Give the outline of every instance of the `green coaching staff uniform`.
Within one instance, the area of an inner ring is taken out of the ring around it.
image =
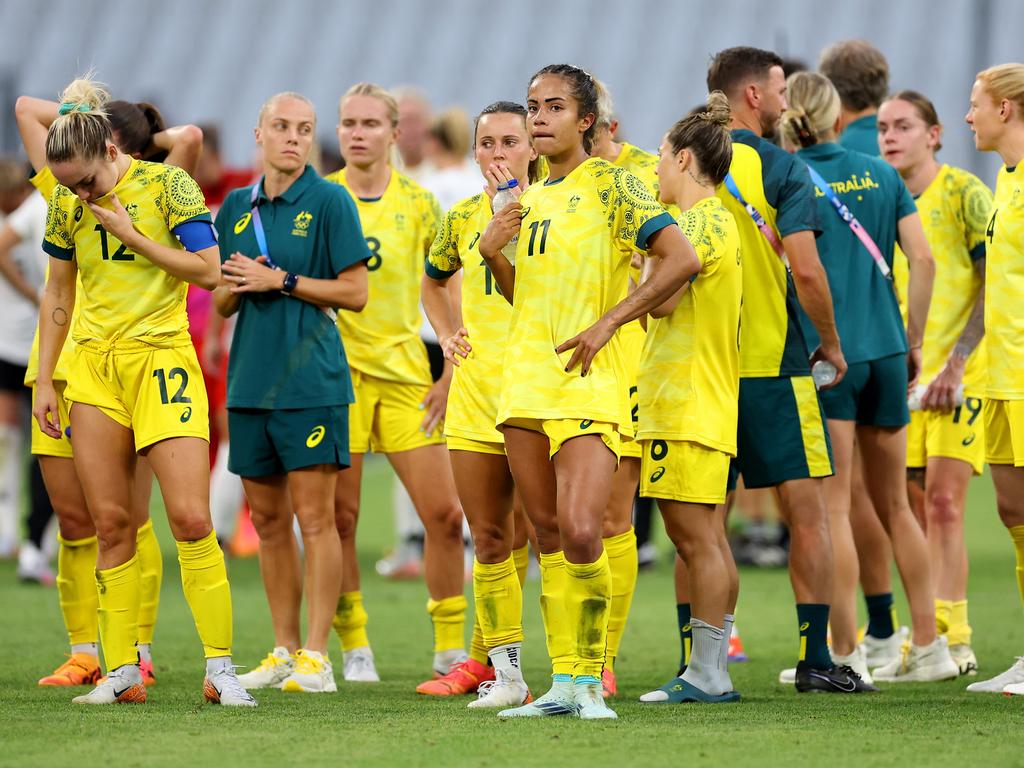
[[[280,292],[243,293],[231,347],[228,374],[227,401],[230,441],[229,470],[243,477],[276,475],[319,464],[349,465],[348,406],[354,399],[348,364],[332,312]],[[370,258],[354,202],[344,188],[323,180],[310,165],[286,191],[272,200],[265,195],[262,182],[230,192],[215,221],[222,260],[237,252],[255,259],[261,255],[259,225],[271,265],[296,276],[331,280],[350,266]]]
[[[908,371],[906,358],[908,343],[892,279],[885,277],[866,248],[824,195],[819,190],[816,197],[823,231],[817,242],[832,294],[837,328],[849,368],[841,384],[819,394],[827,418],[876,427],[899,428],[909,423],[907,400]],[[871,236],[891,270],[900,218],[916,213],[916,205],[898,172],[882,159],[847,149],[837,143],[825,143],[798,150],[797,156],[818,172]],[[819,342],[814,327],[801,310],[803,329],[812,347]]]

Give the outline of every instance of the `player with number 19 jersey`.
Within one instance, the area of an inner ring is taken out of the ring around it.
[[[516,254],[515,294],[497,423],[518,426],[544,420],[577,419],[608,424],[621,435],[632,437],[633,432],[628,395],[628,378],[620,337],[614,336],[595,358],[586,377],[565,370],[572,351],[557,355],[554,348],[589,327],[627,295],[629,265],[634,251],[645,253],[650,236],[675,222],[637,176],[600,158],[589,158],[563,178],[531,186],[520,199],[523,215]]]
[[[453,438],[496,444],[504,443],[502,433],[495,427],[501,383],[504,354],[512,311],[479,252],[479,239],[492,217],[488,195],[481,193],[457,203],[447,214],[426,261],[427,276],[443,279],[462,269],[462,317],[473,353],[455,369],[449,395],[445,423],[445,435],[453,449]]]
[[[142,256],[130,252],[100,225],[88,207],[70,190],[58,184],[50,196],[43,250],[53,258],[76,261],[81,294],[76,302],[81,308],[70,334],[77,345],[68,362],[66,400],[96,406],[134,433],[136,451],[168,437],[193,436],[209,440],[208,405],[200,367],[189,335],[186,308],[187,284]],[[174,248],[183,248],[176,232],[189,239],[183,224],[212,221],[197,183],[179,167],[134,160],[109,194],[117,196],[138,231],[155,242]],[[196,251],[217,244],[211,224],[208,232],[184,246]]]

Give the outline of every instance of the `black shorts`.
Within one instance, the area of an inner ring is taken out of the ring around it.
[[[24,381],[27,367],[13,363],[4,360],[0,360],[0,390],[5,391],[24,394],[27,390]]]

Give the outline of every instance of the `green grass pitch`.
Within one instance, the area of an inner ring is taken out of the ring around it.
[[[876,696],[802,696],[776,682],[779,669],[793,664],[797,645],[792,597],[785,571],[742,571],[738,623],[751,661],[731,669],[742,703],[717,707],[640,705],[636,697],[670,677],[678,661],[671,568],[665,556],[653,572],[641,574],[619,661],[618,722],[595,724],[560,718],[542,721],[499,722],[492,712],[466,710],[467,699],[433,699],[416,695],[413,688],[430,674],[432,636],[423,584],[384,582],[373,573],[373,563],[391,540],[391,472],[382,460],[367,463],[360,543],[370,635],[383,681],[379,686],[342,683],[339,650],[333,651],[340,691],[335,695],[308,696],[258,690],[258,710],[227,710],[202,703],[202,652],[182,597],[173,546],[160,510],[154,513],[167,560],[154,652],[158,681],[146,705],[93,708],[70,705],[72,689],[38,689],[35,681],[59,663],[66,641],[54,590],[16,584],[12,563],[0,563],[0,600],[5,661],[0,667],[0,765],[5,766],[332,766],[600,766],[713,764],[717,766],[826,764],[830,766],[949,765],[1024,765],[1020,726],[1024,713],[1024,698],[966,694],[964,681],[889,687]],[[982,676],[1003,671],[1024,648],[1024,617],[1015,585],[1012,546],[996,515],[988,477],[973,482],[967,520],[971,559],[970,610]],[[269,618],[255,559],[229,562],[234,598],[236,663],[254,666],[270,648]],[[537,602],[538,583],[526,584],[524,666],[534,693],[546,691],[548,671]],[[909,616],[904,602],[899,602],[900,618]]]

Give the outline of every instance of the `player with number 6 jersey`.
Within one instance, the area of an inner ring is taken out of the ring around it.
[[[340,312],[338,322],[352,373],[355,401],[350,413],[351,468],[339,475],[336,496],[336,518],[344,552],[342,590],[334,625],[345,653],[346,680],[378,681],[366,630],[367,616],[362,600],[355,544],[363,455],[370,450],[386,454],[408,493],[425,527],[424,560],[429,612],[434,626],[434,674],[441,677],[466,660],[463,635],[467,602],[463,592],[462,515],[441,430],[452,369],[448,363],[441,379],[433,385],[426,351],[420,337],[419,289],[424,260],[437,233],[441,212],[434,196],[392,167],[390,158],[397,136],[397,105],[392,95],[378,85],[360,82],[340,99],[338,137],[347,166],[327,179],[346,187],[355,201],[368,247],[369,299],[363,313]]]

